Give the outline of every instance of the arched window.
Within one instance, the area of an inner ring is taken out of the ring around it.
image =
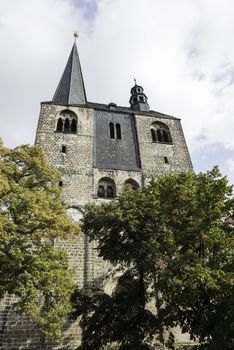
[[[121,127],[119,123],[117,123],[116,126],[116,133],[117,139],[121,139]]]
[[[123,188],[125,190],[137,190],[139,188],[139,184],[134,180],[133,179],[129,179],[125,181]]]
[[[69,133],[70,131],[70,122],[68,118],[65,119],[64,128],[64,133]]]
[[[71,126],[71,133],[76,133],[77,131],[77,121],[74,119],[72,119]]]
[[[107,185],[106,192],[106,198],[113,198],[114,197],[114,193],[113,186],[111,185]]]
[[[172,141],[171,135],[168,126],[160,122],[156,122],[152,124],[151,128],[151,132],[152,142],[158,142],[167,143],[171,143]]]
[[[113,139],[115,139],[115,133],[114,124],[112,122],[110,123],[109,124],[110,138]]]
[[[105,177],[101,179],[100,179],[98,184],[98,188],[97,195],[99,198],[103,198],[110,199],[115,197],[116,195],[116,189],[114,181],[112,179]]]
[[[153,128],[151,128],[151,134],[153,142],[156,142],[157,141],[156,130]]]
[[[77,117],[75,113],[69,110],[64,110],[59,113],[58,118],[56,124],[56,130],[57,132],[72,133],[76,133],[77,131]]]
[[[170,138],[170,134],[169,131],[163,130],[163,136],[164,142],[171,142]]]
[[[63,130],[63,122],[62,118],[59,118],[57,122],[57,126],[56,131],[62,132]]]
[[[159,142],[163,142],[163,137],[162,130],[161,129],[157,129],[157,139]]]
[[[101,198],[105,198],[105,189],[103,185],[99,185],[98,188],[98,197]]]

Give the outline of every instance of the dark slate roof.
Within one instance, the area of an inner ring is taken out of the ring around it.
[[[180,120],[181,119],[173,116],[172,116],[159,112],[153,110],[145,111],[139,111],[134,110],[130,107],[119,106],[113,107],[114,103],[106,104],[90,102],[86,102],[86,104],[85,105],[81,104],[71,104],[74,106],[91,108],[95,110],[99,110],[111,112],[116,113],[133,114],[150,116],[154,117],[158,117],[168,119]],[[66,106],[66,108],[69,108],[68,104],[59,103],[52,101],[45,101],[40,104],[53,104]]]
[[[165,114],[152,110],[145,111],[141,111],[135,110],[130,107],[118,106],[117,104],[115,108],[111,107],[112,103],[107,105],[105,104],[89,102],[87,102],[87,106],[96,110],[110,111],[116,113],[139,114],[137,115],[147,115],[156,117],[160,117],[170,119],[180,119],[166,114]]]
[[[75,42],[72,49],[63,74],[59,83],[52,101],[55,103],[66,105],[81,104],[81,105],[86,104],[87,101],[86,96],[83,78],[81,68],[78,52]]]

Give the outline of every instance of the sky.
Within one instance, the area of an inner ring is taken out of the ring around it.
[[[0,126],[0,134],[6,146],[14,147],[20,144],[33,144],[40,110],[40,101],[51,101],[63,71],[73,44],[73,31],[79,32],[77,44],[81,62],[88,100],[93,102],[108,103],[112,101],[120,105],[129,106],[130,90],[136,78],[138,84],[143,86],[151,109],[180,118],[194,167],[196,172],[209,170],[218,164],[223,174],[228,176],[230,182],[234,184],[234,47],[233,43],[234,31],[234,0],[35,0],[0,0]]]

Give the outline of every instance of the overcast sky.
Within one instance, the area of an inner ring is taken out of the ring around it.
[[[234,183],[234,43],[234,0],[35,0],[0,0],[0,96],[1,106],[0,119],[1,123],[0,134],[7,146],[14,146],[24,143],[33,143],[40,109],[40,102],[51,100],[64,68],[73,43],[73,32],[78,30],[80,34],[77,42],[85,83],[88,101],[108,103],[112,101],[120,105],[128,106],[130,91],[136,77],[138,83],[144,87],[151,109],[181,118],[185,135],[195,170],[207,170],[218,164],[223,172]]]

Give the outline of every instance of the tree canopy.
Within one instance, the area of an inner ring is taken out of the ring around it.
[[[74,288],[74,284],[67,254],[62,250],[56,249],[53,242],[57,239],[65,239],[80,232],[78,226],[72,224],[60,199],[60,191],[58,184],[60,176],[58,172],[50,168],[41,148],[24,145],[13,149],[5,148],[1,141],[0,146],[0,298],[6,293],[17,295],[16,307],[18,311],[34,318],[42,331],[47,336],[59,336],[67,315],[71,310],[70,296]]]
[[[150,349],[150,343],[159,341],[173,350],[175,343],[170,328],[179,324],[183,332],[189,332],[191,337],[199,340],[201,349],[234,349],[234,332],[233,287],[234,283],[233,262],[233,194],[226,178],[221,176],[216,166],[211,172],[197,174],[191,173],[173,174],[156,178],[150,185],[134,191],[129,190],[113,201],[99,205],[88,205],[83,220],[82,230],[88,235],[90,240],[97,240],[97,249],[100,256],[118,266],[122,272],[112,295],[107,295],[98,289],[88,296],[79,295],[77,301],[77,314],[83,314],[82,325],[84,330],[82,344],[79,349],[101,349],[106,343],[118,343],[121,349]],[[165,339],[165,329],[169,329]]]

